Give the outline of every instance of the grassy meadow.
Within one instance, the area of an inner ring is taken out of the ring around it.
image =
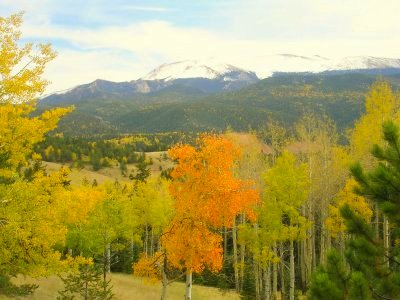
[[[111,279],[115,300],[151,300],[160,298],[161,284],[159,283],[153,285],[146,283],[140,279],[127,274],[112,274]],[[63,289],[62,281],[57,276],[52,276],[52,277],[40,279],[32,279],[19,277],[15,281],[18,283],[34,283],[40,285],[33,295],[22,298],[28,300],[49,300],[56,299],[59,290]],[[240,299],[239,295],[234,292],[226,292],[215,288],[193,285],[192,296],[193,300],[236,300]],[[184,283],[176,282],[167,287],[167,298],[172,300],[185,298],[184,297],[185,288]],[[0,300],[7,300],[12,298],[0,296]]]
[[[99,185],[105,182],[114,182],[116,179],[120,182],[130,181],[129,176],[123,176],[117,163],[111,167],[105,167],[99,170],[94,171],[91,165],[85,165],[83,169],[71,168],[71,172],[69,176],[72,185],[78,186],[81,185],[85,178],[91,183],[96,180]],[[147,167],[151,170],[150,177],[159,177],[161,172],[160,168],[163,170],[173,167],[173,163],[170,159],[164,160],[163,156],[165,152],[159,151],[161,152],[146,152],[146,160],[148,161],[152,160],[152,164]],[[47,162],[43,162],[43,164],[46,168],[47,172],[51,173],[57,171],[62,167],[62,163]],[[135,164],[127,164],[127,174],[135,173],[137,169]],[[67,163],[66,166],[70,166]]]

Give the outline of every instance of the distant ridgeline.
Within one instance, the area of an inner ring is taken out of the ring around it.
[[[262,126],[271,118],[289,126],[299,118],[303,113],[312,111],[325,114],[335,121],[340,130],[350,127],[363,111],[365,94],[370,86],[378,77],[383,76],[390,82],[394,90],[398,90],[400,83],[400,68],[341,71],[328,71],[321,73],[277,73],[270,78],[259,80],[255,77],[247,77],[240,85],[228,86],[220,79],[216,82],[212,79],[182,79],[170,81],[156,80],[143,80],[121,83],[99,80],[75,88],[63,94],[53,94],[39,101],[39,110],[57,106],[75,105],[75,111],[62,120],[57,130],[67,136],[83,136],[87,137],[139,133],[149,133],[222,131],[229,127],[238,131],[245,131],[251,128],[256,130]]]

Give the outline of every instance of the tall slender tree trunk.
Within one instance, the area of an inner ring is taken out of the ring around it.
[[[305,288],[305,282],[302,273],[302,269],[304,269],[304,255],[303,251],[305,247],[304,246],[304,241],[299,241],[297,244],[297,248],[298,258],[296,267],[297,267],[298,272],[300,275],[300,284],[302,289],[304,290]]]
[[[273,294],[272,298],[275,300],[277,299],[278,295],[278,267],[277,263],[273,263],[272,268],[273,275],[272,278],[272,286]],[[276,242],[275,242],[273,247],[273,251],[275,256],[278,257]]]
[[[244,276],[245,256],[245,243],[241,243],[240,248],[240,281],[239,279],[240,285],[240,292],[244,291],[243,290]],[[244,225],[245,223],[245,213],[242,213],[241,216],[241,224]]]
[[[263,271],[263,268],[262,268],[260,263],[258,263],[258,274],[260,290],[260,299],[262,299],[262,297],[264,289]]]
[[[151,229],[150,244],[150,256],[153,256],[154,254],[154,234],[152,226]]]
[[[256,296],[256,300],[260,300],[261,298],[261,292],[260,279],[259,264],[255,259],[253,263],[254,273],[255,286]]]
[[[111,245],[109,244],[107,244],[106,249],[106,269],[107,273],[110,273],[111,271]]]
[[[236,218],[234,218],[233,221],[232,233],[233,245],[233,259],[234,275],[235,285],[235,289],[238,293],[240,290],[239,281],[239,277],[238,258],[238,254],[237,239],[237,235]]]
[[[264,300],[270,300],[271,298],[271,263],[268,263],[267,267],[264,268]]]
[[[374,225],[375,231],[375,235],[376,239],[379,239],[380,236],[379,231],[379,208],[377,202],[375,205],[375,227]]]
[[[324,214],[322,214],[320,239],[320,265],[325,264],[326,260],[326,247],[325,249],[326,243],[325,229],[324,220]]]
[[[302,266],[303,266],[304,270],[304,287],[307,288],[310,280],[311,274],[314,270],[313,265],[314,255],[314,251],[313,253],[315,239],[314,238],[314,219],[312,207],[312,203],[308,203],[307,211],[306,215],[308,219],[311,223],[311,225],[309,229],[307,229],[307,237],[304,241],[304,256],[303,260],[304,262]]]
[[[185,300],[191,300],[192,298],[192,270],[190,269],[186,271],[186,285]]]
[[[290,300],[294,300],[295,286],[295,270],[294,253],[294,249],[293,240],[291,240],[290,243]]]
[[[311,239],[312,243],[312,268],[310,274],[316,269],[317,265],[317,261],[316,246],[316,229],[314,225],[312,225],[312,235]]]
[[[384,240],[384,244],[385,258],[386,264],[388,268],[390,267],[390,263],[389,259],[390,253],[390,231],[388,219],[385,215],[383,218],[384,223],[383,225],[384,233],[383,231]]]
[[[103,280],[104,292],[106,288],[107,276],[107,271],[108,265],[107,252],[108,246],[107,244],[104,248],[103,253]]]
[[[145,256],[147,257],[149,253],[148,252],[148,238],[149,240],[148,226],[146,222],[145,227],[145,235],[144,250]]]
[[[301,278],[301,284],[304,290],[306,288],[307,282],[307,265],[306,261],[307,257],[307,253],[309,240],[305,239],[298,243],[299,247],[299,267]],[[306,217],[307,217],[306,206],[307,205],[303,205],[302,210],[302,215]],[[306,233],[308,234],[308,229]]]
[[[261,294],[260,275],[260,267],[258,262],[253,256],[253,269],[255,286],[256,296],[256,300],[260,300],[261,298]],[[254,227],[255,235],[258,236],[258,224],[256,223],[255,222]],[[262,280],[261,281],[262,283]]]
[[[286,291],[285,286],[286,288],[285,281],[285,269],[284,250],[284,245],[282,242],[280,245],[280,261],[281,259],[280,266],[280,270],[281,288],[281,299],[285,299]]]

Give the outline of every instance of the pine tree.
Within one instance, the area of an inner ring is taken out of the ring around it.
[[[148,165],[145,160],[138,162],[137,169],[138,169],[135,176],[132,176],[131,179],[134,180],[144,182],[146,182],[147,179],[150,175],[150,170],[148,167]]]
[[[75,273],[71,273],[64,278],[62,276],[61,278],[64,284],[64,291],[59,291],[59,295],[56,300],[69,300],[76,299],[77,294],[80,299],[89,300],[109,300],[113,298],[112,288],[110,280],[103,281],[101,268],[98,267],[92,264],[84,264],[79,267],[79,271]]]
[[[377,238],[372,227],[358,211],[354,210],[347,204],[341,208],[341,213],[346,222],[346,228],[351,237],[346,245],[344,260],[335,251],[330,254],[328,264],[320,269],[313,277],[310,293],[313,299],[400,299],[400,273],[399,269],[400,261],[398,257],[400,249],[398,242],[391,243],[390,249],[386,249],[384,241]],[[375,145],[372,152],[373,156],[378,162],[372,170],[367,172],[358,163],[350,169],[359,186],[355,190],[358,194],[365,197],[378,204],[379,208],[388,219],[394,229],[391,236],[394,241],[398,241],[400,233],[398,229],[400,224],[400,204],[399,200],[400,192],[400,128],[390,121],[384,123],[383,128],[384,146]]]

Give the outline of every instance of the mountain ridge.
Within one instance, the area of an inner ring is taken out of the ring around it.
[[[135,80],[116,82],[103,79],[97,79],[90,83],[80,85],[45,95],[41,99],[68,94],[75,96],[77,90],[81,91],[85,87],[98,92],[105,89],[94,88],[98,82],[106,82],[115,85],[112,89],[114,93],[119,87],[122,92],[122,96],[127,97],[126,93],[149,93],[163,89],[176,83],[194,87],[208,93],[213,93],[223,91],[236,90],[263,79],[284,73],[304,73],[339,72],[343,73],[350,72],[362,72],[367,70],[390,69],[400,69],[400,59],[369,56],[349,56],[341,58],[332,59],[318,55],[306,56],[287,53],[265,56],[259,59],[265,63],[260,63],[261,67],[259,72],[249,71],[248,68],[241,68],[224,62],[220,62],[214,59],[206,60],[186,60],[162,64],[145,75]],[[213,87],[207,89],[207,84]],[[195,84],[200,83],[200,87]]]
[[[319,112],[325,114],[335,121],[338,127],[343,129],[350,127],[363,111],[365,95],[371,84],[380,77],[375,74],[352,73],[338,74],[301,74],[291,73],[264,79],[239,90],[211,94],[202,92],[191,87],[180,85],[173,85],[159,91],[145,94],[138,94],[133,98],[129,99],[101,98],[92,98],[77,102],[75,111],[61,121],[58,131],[70,136],[85,136],[111,134],[116,135],[126,133],[145,133],[185,131],[197,132],[218,130],[225,130],[229,125],[232,129],[240,131],[260,128],[270,117],[285,124],[289,125],[296,121],[304,112],[310,111]],[[396,91],[400,89],[400,69],[396,74],[386,76]],[[58,103],[50,102],[45,105],[39,101],[39,109],[46,109],[52,107],[70,105],[67,103]]]

